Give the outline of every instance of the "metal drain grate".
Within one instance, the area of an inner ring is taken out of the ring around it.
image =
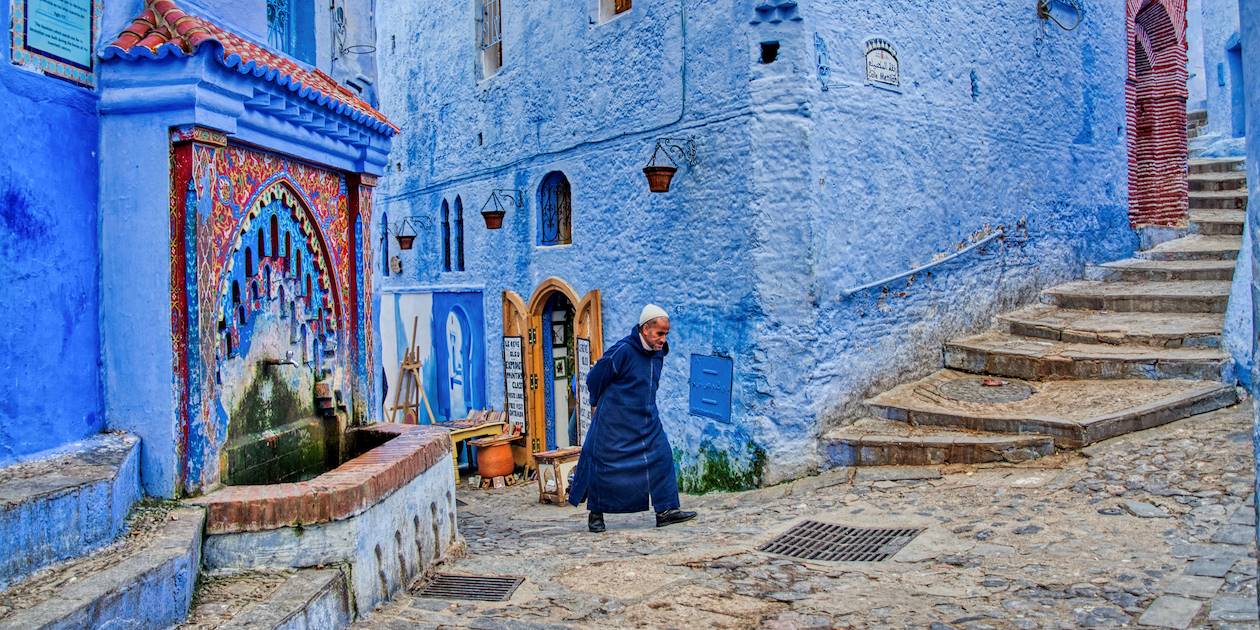
[[[485,601],[507,601],[523,581],[523,577],[509,577],[441,574],[437,574],[434,578],[422,587],[417,594],[420,597],[440,599],[451,599]]]
[[[925,530],[918,528],[858,528],[807,520],[799,523],[786,532],[760,547],[760,551],[809,560],[851,562],[878,562],[890,558]]]

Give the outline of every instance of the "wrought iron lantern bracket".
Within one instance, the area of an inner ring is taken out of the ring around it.
[[[693,137],[676,138],[662,137],[656,139],[655,146],[647,166],[656,166],[658,156],[662,154],[676,167],[680,161],[690,167],[694,167],[698,160],[697,145]]]

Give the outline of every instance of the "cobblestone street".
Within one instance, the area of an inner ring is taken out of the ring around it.
[[[359,624],[363,628],[444,627],[477,628],[585,627],[796,628],[1061,628],[1126,626],[1256,628],[1256,581],[1250,403],[1243,404],[1047,459],[1014,466],[842,470],[758,491],[684,498],[684,507],[700,509],[700,517],[688,524],[656,530],[649,514],[608,516],[609,532],[598,536],[585,531],[585,511],[537,504],[534,485],[491,491],[460,490],[460,529],[467,542],[467,556],[441,568],[443,572],[526,576],[526,580],[508,603],[455,602],[402,595]],[[865,527],[923,527],[927,530],[891,560],[878,563],[809,563],[757,552],[755,547],[804,518]]]

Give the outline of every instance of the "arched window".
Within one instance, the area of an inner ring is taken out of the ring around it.
[[[454,270],[459,271],[465,271],[465,262],[463,208],[461,196],[457,196],[454,203],[455,213],[454,241],[455,253]]]
[[[382,212],[381,225],[380,247],[382,266],[382,272],[384,276],[390,276],[389,263],[389,256],[388,227],[389,224],[388,215],[389,214]]]
[[[257,251],[260,263],[266,255],[265,240],[264,231],[262,227],[259,227],[257,234]]]
[[[232,297],[232,302],[234,306],[240,303],[240,293],[239,282],[233,279],[231,291]]]
[[[442,216],[443,244],[443,271],[452,271],[450,208],[446,200],[444,199],[441,206]]]
[[[539,219],[539,245],[570,244],[572,240],[571,219],[571,191],[569,182],[562,172],[557,171],[546,174],[540,185],[538,195]]]

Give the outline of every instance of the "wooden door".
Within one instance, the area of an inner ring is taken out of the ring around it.
[[[505,394],[505,408],[509,423],[519,426],[526,432],[530,431],[528,423],[531,393],[528,386],[532,375],[537,372],[531,372],[529,315],[524,301],[518,294],[506,290],[503,295],[503,339]]]
[[[591,367],[602,355],[603,334],[602,329],[602,313],[600,293],[598,288],[587,293],[577,305],[575,320],[575,335],[577,339],[577,357],[576,366],[578,386],[578,424],[577,443],[581,444],[585,437],[591,418],[591,409],[586,388],[586,377]]]

